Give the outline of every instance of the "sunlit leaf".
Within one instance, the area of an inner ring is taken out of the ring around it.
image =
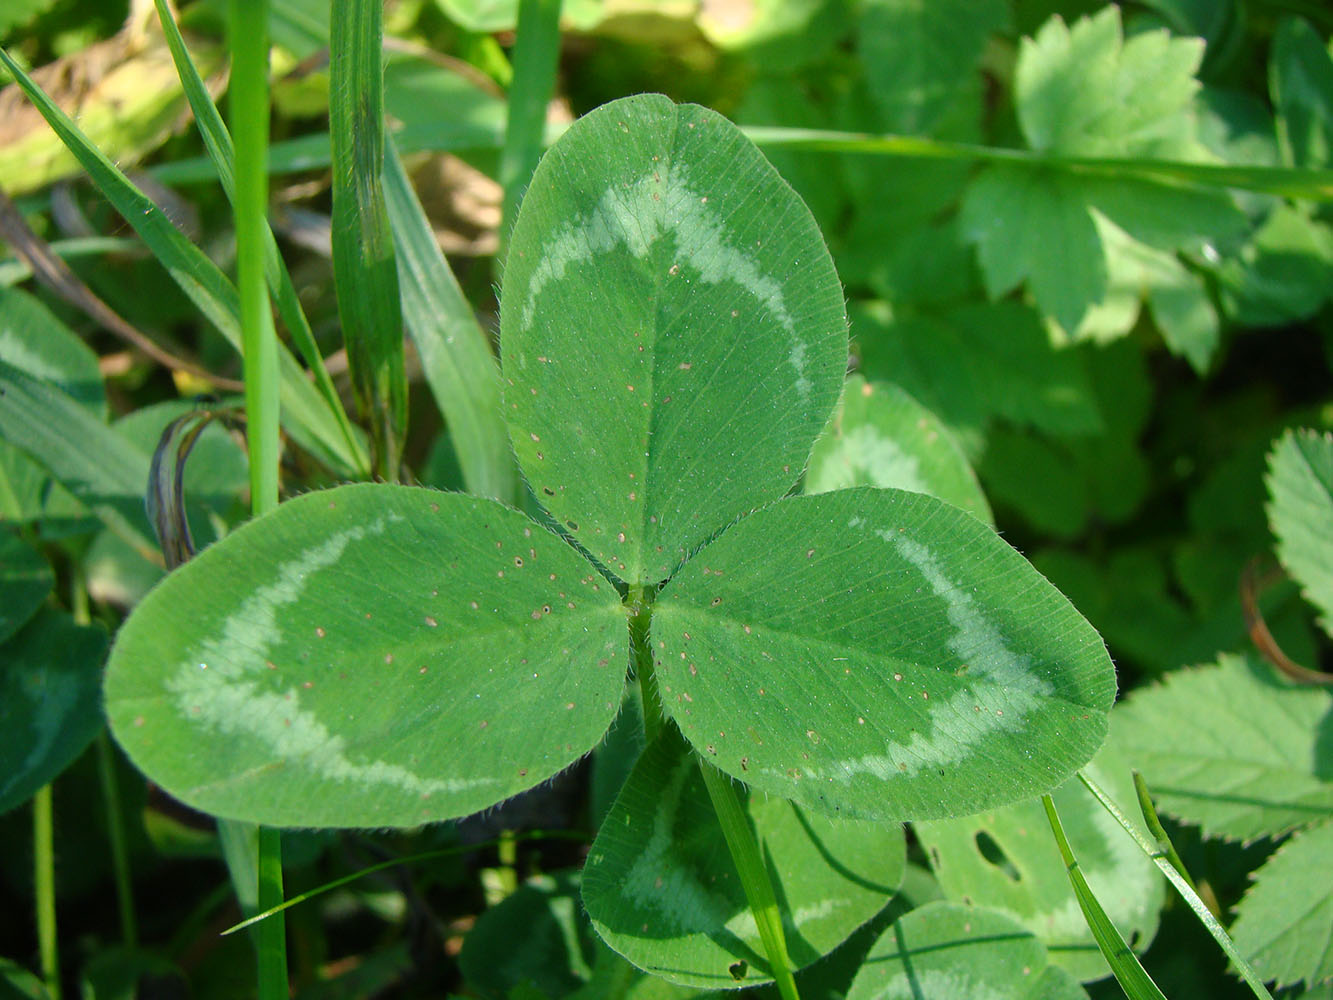
[[[1288,431],[1275,445],[1269,457],[1267,483],[1270,496],[1269,513],[1270,524],[1278,540],[1277,552],[1279,559],[1301,586],[1304,594],[1321,611],[1324,630],[1333,634],[1333,436],[1312,431]]]
[[[1116,678],[1100,638],[1072,606],[993,531],[967,514],[922,494],[858,488],[777,502],[743,519],[699,552],[664,588],[653,608],[653,648],[664,706],[696,749],[719,768],[752,786],[827,813],[891,820],[933,818],[970,813],[1054,788],[1091,757],[1103,740]]]

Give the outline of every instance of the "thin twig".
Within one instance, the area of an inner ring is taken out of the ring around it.
[[[1241,575],[1239,587],[1243,613],[1250,637],[1257,650],[1277,669],[1296,682],[1309,685],[1333,685],[1333,674],[1311,669],[1290,659],[1282,649],[1268,628],[1258,605],[1258,595],[1277,578],[1281,576],[1281,572],[1267,574],[1263,579],[1259,578],[1257,557],[1249,562]]]
[[[36,279],[60,297],[82,311],[104,328],[167,368],[182,371],[204,380],[225,391],[238,393],[244,389],[242,382],[211,373],[196,364],[168,352],[124,319],[94,293],[74,272],[29,226],[8,195],[0,188],[0,234],[27,263]]]

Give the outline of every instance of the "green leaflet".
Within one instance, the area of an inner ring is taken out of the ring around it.
[[[1204,834],[1251,841],[1333,817],[1333,783],[1328,782],[1329,750],[1319,731],[1333,704],[1333,696],[1326,690],[1297,686],[1279,677],[1270,666],[1235,656],[1223,656],[1216,665],[1171,673],[1165,682],[1133,693],[1112,715],[1114,741],[1135,762],[1156,798],[1159,811],[1201,826]]]
[[[493,501],[404,487],[361,485],[308,494],[245,526],[171,575],[143,601],[122,630],[108,667],[105,701],[114,732],[132,758],[175,796],[216,814],[274,825],[325,826],[403,826],[472,813],[532,786],[572,763],[600,739],[619,705],[626,663],[626,623],[614,589],[558,537]]]
[[[1269,456],[1267,483],[1271,500],[1268,510],[1270,525],[1278,540],[1277,552],[1279,559],[1301,586],[1304,594],[1321,612],[1321,621],[1326,632],[1333,632],[1333,436],[1308,430],[1288,431],[1274,446]]]
[[[1237,232],[1245,225],[1228,194],[1182,185],[1168,187],[1126,177],[1111,180],[1039,163],[1016,161],[992,165],[971,185],[960,209],[964,237],[975,244],[988,296],[997,299],[1026,281],[1039,307],[1070,333],[1076,332],[1089,308],[1103,300],[1109,288],[1108,252],[1095,224],[1096,215],[1103,215],[1134,239],[1168,253]],[[1081,19],[1070,29],[1056,16],[1021,46],[1015,77],[1015,101],[1020,124],[1031,150],[1054,157],[1150,159],[1205,162],[1210,158],[1196,138],[1191,104],[1199,85],[1194,78],[1203,51],[1199,40],[1171,38],[1165,31],[1147,31],[1124,40],[1118,7],[1108,6],[1094,17]],[[1181,340],[1183,320],[1173,324],[1173,338]]]
[[[597,931],[605,941],[640,968],[679,984],[726,989],[771,981],[758,932],[693,753],[670,731],[646,749],[628,780],[590,852],[583,879],[583,899]],[[784,800],[752,793],[746,806],[785,912],[787,944],[794,967],[804,967],[831,950],[879,910],[900,885],[905,861],[903,834],[896,825],[830,819]],[[747,972],[739,981],[730,969],[743,961]]]
[[[875,943],[847,995],[847,1000],[932,1000],[948,998],[984,998],[992,1000],[1086,1000],[1087,994],[1069,974],[1048,964],[1047,949],[1025,928],[999,911],[947,902],[932,902],[918,908],[898,920]]]
[[[1072,606],[995,533],[967,514],[922,494],[860,488],[782,500],[742,520],[697,554],[665,587],[654,605],[653,652],[664,707],[696,749],[732,777],[823,812],[887,820],[924,819],[964,814],[1054,787],[1090,758],[1102,742],[1116,683],[1102,640]]]
[[[1051,962],[1084,981],[1102,978],[1110,972],[1072,893],[1066,868],[1054,846],[1041,802],[1033,800],[981,815],[914,824],[914,829],[948,898],[1003,910],[1034,933],[1049,949]],[[1051,793],[1072,846],[1092,890],[1123,935],[1143,951],[1152,940],[1164,898],[1164,883],[1153,863],[1075,777]],[[1128,764],[1104,748],[1085,770],[1116,791],[1116,798],[1130,816],[1138,814]]]
[[[1311,25],[1302,18],[1288,17],[1280,23],[1274,37],[1269,73],[1270,89],[1277,112],[1276,120],[1279,143],[1284,162],[1289,165],[1317,167],[1333,165],[1333,58]]]
[[[0,814],[22,804],[74,761],[103,726],[98,696],[101,664],[108,640],[102,628],[76,625],[70,615],[45,609],[0,647]]]
[[[587,115],[546,155],[534,175],[510,244],[500,318],[506,412],[518,461],[538,498],[579,543],[627,583],[656,583],[720,526],[791,489],[836,400],[848,356],[842,294],[827,251],[810,214],[753,146],[726,119],[699,107],[674,105],[660,96],[621,100]]]
[[[54,576],[47,562],[38,551],[9,530],[0,531],[0,643],[5,642],[27,622],[43,603],[54,585]]]
[[[975,475],[950,431],[930,412],[895,384],[872,383],[859,376],[848,376],[842,400],[828,428],[816,443],[806,472],[805,493],[816,494],[853,486],[872,486],[905,489],[934,495],[993,525],[992,513]]]
[[[1311,830],[1298,833],[1279,848],[1253,876],[1254,883],[1238,906],[1233,935],[1237,947],[1265,979],[1275,979],[1279,987],[1302,981],[1307,988],[1333,979],[1333,949],[1330,945],[1330,929],[1333,925],[1333,867],[1327,863],[1333,846],[1333,823],[1325,823]]]

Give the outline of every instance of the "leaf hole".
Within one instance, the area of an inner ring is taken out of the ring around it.
[[[978,851],[985,860],[997,869],[1013,882],[1021,882],[1021,874],[1000,845],[985,830],[976,832],[974,839]]]

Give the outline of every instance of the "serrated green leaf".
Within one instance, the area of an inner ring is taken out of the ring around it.
[[[4,643],[20,629],[40,607],[54,586],[54,575],[49,565],[39,552],[9,530],[0,530],[0,643]]]
[[[1251,841],[1333,817],[1333,784],[1322,778],[1328,773],[1328,749],[1319,737],[1321,722],[1333,706],[1333,694],[1323,690],[1299,687],[1278,678],[1272,668],[1235,656],[1223,656],[1216,665],[1169,674],[1163,683],[1134,692],[1112,715],[1112,738],[1141,771],[1158,802],[1159,811],[1200,826],[1206,835]]]
[[[847,995],[847,1000],[951,1000],[965,997],[992,1000],[1086,1000],[1087,993],[1069,974],[1048,964],[1047,950],[1036,937],[1007,915],[991,909],[934,901],[900,918],[876,941]]]
[[[1278,541],[1277,554],[1282,563],[1301,586],[1304,596],[1321,611],[1321,622],[1326,632],[1333,634],[1333,435],[1304,430],[1287,432],[1274,446],[1269,456],[1266,481],[1271,501],[1268,507],[1269,523]]]
[[[594,926],[605,941],[640,968],[677,983],[725,990],[770,981],[760,937],[693,752],[670,730],[645,750],[591,848],[583,879],[583,897]],[[792,802],[751,793],[746,809],[769,867],[776,895],[784,904],[784,932],[793,967],[804,967],[828,952],[883,907],[902,879],[905,851],[901,829],[894,825],[832,819],[808,812]],[[731,967],[744,961],[746,973],[738,980]]]
[[[869,0],[862,8],[857,40],[871,94],[882,110],[886,131],[902,134],[928,134],[963,92],[980,89],[979,61],[989,35],[1008,26],[1010,6],[1003,0],[941,0],[925,4],[914,0]]]
[[[474,812],[541,782],[586,753],[602,736],[621,702],[628,630],[616,591],[566,543],[518,513],[491,501],[415,488],[360,484],[302,496],[238,530],[172,574],[141,603],[122,629],[107,670],[106,703],[114,733],[134,761],[174,795],[214,814],[277,826],[405,826]]]
[[[947,895],[952,899],[1004,910],[1037,936],[1048,947],[1050,961],[1084,981],[1102,978],[1110,972],[1072,892],[1065,866],[1054,845],[1041,802],[1029,800],[995,812],[965,818],[918,823],[913,826]],[[1152,942],[1164,896],[1164,883],[1155,866],[1075,777],[1052,793],[1071,845],[1093,892],[1124,937],[1142,951]],[[1106,747],[1085,769],[1113,791],[1124,812],[1137,813],[1129,766]]]
[[[1239,904],[1232,932],[1237,948],[1265,979],[1275,979],[1279,988],[1300,982],[1307,988],[1333,980],[1333,867],[1327,863],[1333,848],[1333,823],[1327,823],[1297,834],[1280,847],[1253,875],[1254,883]]]
[[[33,618],[15,635],[0,647],[0,814],[21,805],[68,766],[86,748],[103,724],[98,697],[100,670],[107,643],[106,633],[99,627],[77,626],[69,615],[47,609]]]
[[[816,494],[856,486],[871,486],[902,489],[931,494],[972,514],[993,527],[991,511],[975,475],[950,431],[930,412],[899,387],[890,383],[872,383],[856,375],[847,378],[842,400],[828,427],[814,446],[806,473],[805,493]]]
[[[737,128],[712,111],[650,95],[613,102],[580,119],[538,165],[510,243],[500,317],[506,415],[519,463],[538,498],[581,544],[625,581],[653,583],[665,578],[690,551],[726,522],[791,489],[836,400],[848,355],[842,292],[827,252],[809,212]]]
[[[1032,39],[1023,39],[1013,84],[1018,117],[1030,147],[1036,150],[1091,157],[1144,157],[1178,160],[1200,159],[1201,148],[1196,144],[1190,104],[1199,86],[1194,76],[1202,59],[1205,44],[1199,39],[1171,37],[1165,30],[1151,30],[1124,40],[1119,7],[1109,5],[1090,18],[1081,18],[1070,28],[1057,16],[1046,22]]]
[[[1116,681],[1101,639],[1072,606],[991,530],[967,514],[924,494],[857,488],[817,496],[787,498],[743,519],[698,553],[664,588],[653,608],[652,641],[663,705],[698,752],[727,773],[757,788],[827,813],[890,820],[923,819],[966,814],[1053,788],[1088,760],[1102,742]]]
[[[1276,114],[1277,134],[1284,161],[1287,165],[1316,167],[1333,165],[1333,57],[1311,25],[1304,18],[1288,17],[1279,24],[1273,38],[1269,70],[1269,83]]]
[[[978,428],[998,416],[1018,426],[1036,426],[1054,434],[1083,435],[1104,432],[1104,426],[1086,370],[1077,353],[1053,347],[1037,312],[1015,303],[970,304],[885,324],[881,316],[868,309],[855,314],[865,375],[896,383],[953,428]]]

